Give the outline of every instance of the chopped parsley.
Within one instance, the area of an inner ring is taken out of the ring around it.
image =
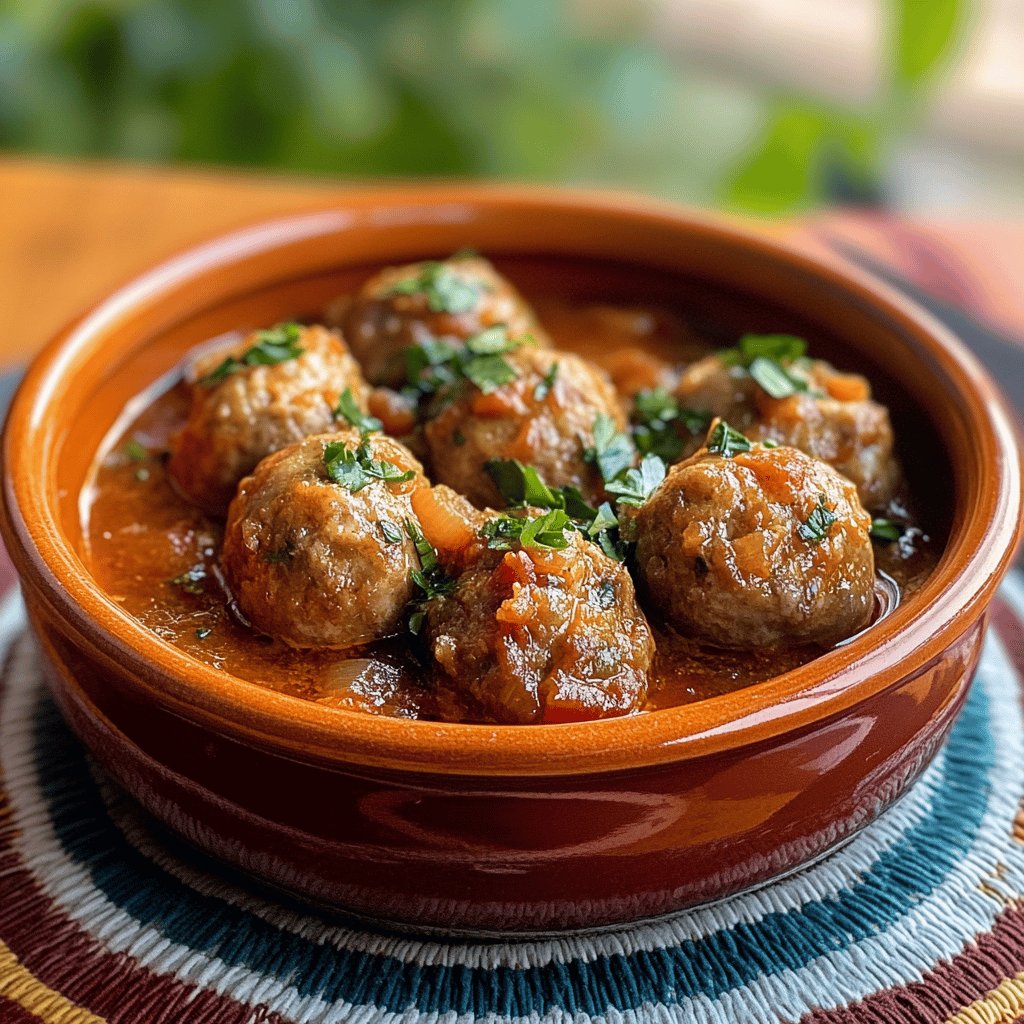
[[[617,538],[618,519],[610,503],[604,502],[597,509],[590,505],[576,486],[568,485],[555,489],[546,484],[536,469],[515,460],[491,460],[484,466],[499,491],[511,507],[536,507],[565,513],[568,525],[578,530],[599,545],[607,555],[621,561],[625,555]],[[513,525],[502,529],[517,530]]]
[[[900,540],[907,528],[905,524],[886,518],[873,518],[870,529],[870,537],[874,540],[886,542],[894,542]]]
[[[762,389],[771,397],[775,399],[782,399],[800,392],[805,392],[809,390],[807,383],[789,372],[786,368],[779,363],[764,357],[759,356],[752,361],[748,369],[751,376]]]
[[[370,433],[382,431],[383,427],[381,420],[366,413],[359,406],[350,388],[346,388],[339,397],[334,413],[335,419],[344,419],[364,435]]]
[[[123,457],[130,463],[148,463],[152,457],[148,449],[134,437],[125,442],[121,449]],[[144,482],[150,478],[151,472],[147,465],[137,465],[133,474],[136,480]]]
[[[396,524],[388,520],[380,520],[379,524],[383,535],[386,541],[392,544],[397,543],[401,543],[403,536],[402,532]]]
[[[256,342],[239,357],[229,356],[210,373],[199,379],[199,383],[207,386],[219,383],[242,368],[261,365],[266,366],[275,365],[301,356],[305,351],[299,344],[303,325],[293,322],[279,324],[267,330],[256,332]]]
[[[509,383],[516,379],[517,374],[514,368],[500,355],[481,355],[465,361],[461,368],[464,376],[476,386],[481,392],[488,394]]]
[[[202,627],[195,630],[196,639],[203,640],[210,636],[213,631],[211,627]]]
[[[334,441],[325,445],[323,459],[325,470],[328,476],[333,482],[345,487],[353,493],[357,493],[375,480],[391,483],[405,482],[415,477],[415,470],[402,471],[399,467],[385,460],[374,459],[368,443],[364,440],[354,450],[348,448],[344,442]]]
[[[484,468],[505,500],[512,506],[530,505],[543,508],[565,508],[564,500],[557,491],[548,486],[535,468],[512,459],[491,459],[486,463]]]
[[[634,396],[634,406],[632,416],[634,441],[641,454],[653,454],[670,463],[679,459],[684,449],[684,440],[679,431],[680,426],[693,436],[705,434],[711,422],[711,414],[681,407],[676,399],[664,388],[643,389]]]
[[[264,562],[271,564],[283,564],[289,562],[294,555],[294,551],[290,543],[285,543],[280,549],[266,552],[264,555]]]
[[[197,595],[204,593],[204,582],[208,576],[203,564],[199,563],[177,576],[168,581],[171,585],[179,587],[188,594]]]
[[[707,442],[707,449],[709,453],[721,455],[726,458],[731,458],[740,453],[750,451],[752,447],[750,440],[723,420],[719,420],[710,435]]]
[[[806,379],[791,372],[791,367],[805,360],[807,345],[803,338],[785,334],[771,334],[765,335],[747,334],[742,337],[736,348],[724,350],[718,353],[719,358],[726,366],[737,366],[745,369],[760,387],[772,398],[781,399],[798,393],[811,391]]]
[[[133,462],[145,462],[149,460],[150,455],[148,450],[136,439],[132,438],[124,444],[122,450],[128,461]]]
[[[559,369],[559,365],[557,362],[552,364],[542,380],[536,386],[534,390],[533,396],[536,401],[544,401],[552,391]]]
[[[807,345],[805,340],[797,336],[785,334],[745,334],[739,341],[735,348],[722,350],[718,354],[720,359],[727,365],[738,365],[748,369],[755,359],[761,358],[780,363],[789,363],[806,356]]]
[[[503,514],[485,523],[480,532],[481,537],[487,540],[489,548],[502,551],[512,550],[516,547],[531,547],[564,550],[569,544],[566,531],[574,526],[568,515],[562,509],[552,509],[543,515],[532,519]]]
[[[454,590],[455,581],[445,573],[438,560],[436,550],[424,536],[419,526],[411,519],[405,519],[406,534],[413,543],[421,566],[410,571],[410,578],[422,595],[413,605],[409,621],[409,631],[416,635],[421,631],[425,616],[425,604],[435,598],[448,595]]]
[[[410,397],[416,399],[435,393],[445,386],[467,381],[486,394],[516,379],[517,372],[504,356],[531,340],[527,337],[512,339],[505,325],[498,324],[481,331],[467,339],[463,346],[449,341],[430,339],[409,347],[405,352],[405,367]]]
[[[596,466],[605,482],[610,482],[632,465],[635,453],[633,445],[628,435],[617,430],[614,420],[605,413],[601,412],[595,418],[593,427],[594,443],[583,452],[586,461]]]
[[[389,291],[392,295],[405,295],[422,294],[426,299],[428,309],[433,313],[462,314],[469,312],[477,306],[483,289],[482,284],[469,280],[457,273],[444,262],[430,261],[422,264],[415,274],[394,284]]]
[[[621,477],[607,483],[606,490],[617,498],[618,503],[635,507],[641,507],[666,477],[666,467],[664,461],[656,455],[649,454],[644,456],[638,468],[628,468]]]
[[[827,537],[832,526],[838,519],[834,511],[825,506],[825,497],[822,493],[819,497],[818,502],[808,518],[798,526],[798,532],[800,537],[809,543],[818,544]]]

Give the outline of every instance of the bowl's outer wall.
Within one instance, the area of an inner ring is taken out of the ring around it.
[[[5,441],[4,537],[16,563],[59,707],[101,763],[149,810],[201,847],[279,886],[357,913],[417,926],[529,931],[598,925],[655,915],[727,894],[796,867],[863,826],[903,792],[929,761],[962,702],[980,648],[985,608],[1009,560],[1021,517],[1018,456],[995,392],[974,364],[913,310],[847,285],[843,273],[776,254],[770,244],[663,210],[560,197],[532,200],[455,189],[463,202],[356,195],[350,207],[264,227],[215,245],[121,293],[70,331],[30,373],[11,414]],[[168,648],[97,592],[81,562],[79,495],[93,452],[128,397],[174,362],[186,346],[230,328],[271,322],[318,304],[331,275],[339,289],[373,263],[436,255],[468,244],[513,261],[519,253],[560,260],[567,280],[614,256],[608,279],[637,280],[637,266],[676,276],[680,294],[699,297],[708,280],[708,319],[754,329],[805,329],[842,363],[862,367],[879,380],[914,456],[910,468],[930,506],[950,509],[947,555],[925,589],[869,634],[784,677],[686,708],[583,726],[485,729],[400,721],[331,711],[225,677]]]
[[[657,916],[754,886],[815,858],[865,825],[902,794],[932,758],[963,702],[979,654],[984,626],[979,623],[927,669],[862,703],[854,713],[821,722],[786,739],[672,765],[599,775],[489,779],[367,770],[358,766],[329,770],[265,752],[181,721],[139,696],[133,679],[113,664],[98,672],[95,653],[74,648],[33,616],[43,647],[47,678],[64,715],[103,766],[154,815],[212,855],[304,898],[400,926],[503,932],[592,927]]]

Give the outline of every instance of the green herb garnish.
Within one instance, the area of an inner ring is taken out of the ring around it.
[[[214,631],[209,627],[202,627],[195,630],[195,635],[197,639],[202,640],[206,639]]]
[[[811,391],[806,381],[790,372],[790,366],[805,357],[807,346],[803,339],[792,335],[780,334],[759,335],[749,334],[741,338],[736,348],[723,350],[718,353],[719,358],[725,365],[742,367],[768,395],[776,399],[786,398],[797,393]]]
[[[607,491],[615,496],[619,503],[636,507],[641,507],[666,477],[666,466],[662,459],[655,455],[645,455],[638,468],[629,468],[621,477],[606,484]]]
[[[204,565],[200,563],[193,566],[183,573],[167,581],[172,585],[179,587],[188,594],[197,595],[204,593],[204,584],[207,574]]]
[[[468,338],[463,347],[448,341],[429,339],[407,348],[405,352],[405,367],[410,394],[417,399],[435,393],[445,386],[467,380],[484,393],[491,393],[499,387],[516,379],[517,371],[503,356],[530,341],[526,338],[510,339],[505,325],[495,325]]]
[[[640,390],[634,397],[634,406],[632,415],[634,440],[641,454],[655,454],[670,464],[679,459],[684,449],[684,441],[679,430],[680,425],[692,436],[706,434],[712,418],[710,414],[681,407],[676,399],[664,388]]]
[[[723,420],[719,420],[707,441],[707,449],[709,453],[721,455],[726,458],[731,458],[740,453],[750,451],[752,447],[750,440]]]
[[[401,543],[403,536],[402,532],[396,524],[388,520],[380,520],[379,524],[383,535],[386,541],[390,543]]]
[[[565,530],[573,528],[573,523],[563,510],[553,509],[543,515],[532,519],[502,514],[484,524],[479,535],[487,540],[488,547],[494,550],[506,551],[521,547],[532,547],[554,549],[564,549],[569,545]]]
[[[755,359],[761,358],[780,363],[788,363],[804,357],[808,348],[805,340],[797,336],[785,334],[745,334],[739,341],[735,348],[722,350],[717,355],[727,365],[738,365],[748,369]]]
[[[269,564],[283,564],[289,562],[294,555],[294,551],[290,543],[286,543],[283,547],[277,550],[269,551],[264,554],[264,561]]]
[[[484,466],[499,491],[512,508],[529,506],[565,512],[570,524],[599,545],[609,556],[621,561],[625,555],[614,533],[618,526],[618,520],[610,503],[604,502],[596,509],[588,503],[576,486],[568,485],[555,489],[545,483],[536,469],[515,460],[491,460]],[[513,531],[517,527],[506,527]]]
[[[424,294],[430,312],[458,315],[469,312],[476,307],[483,289],[479,283],[465,279],[443,262],[431,261],[423,264],[414,275],[393,285],[389,294]]]
[[[818,544],[826,538],[832,526],[839,519],[833,511],[825,506],[825,496],[821,494],[817,504],[807,519],[798,526],[798,532],[800,537],[809,543]]]
[[[326,473],[332,481],[345,487],[353,493],[357,493],[375,480],[391,483],[405,482],[415,477],[415,470],[404,471],[390,462],[373,458],[368,444],[365,440],[353,450],[348,448],[344,442],[338,441],[329,442],[324,449],[323,461]]]
[[[594,443],[583,452],[586,461],[596,466],[605,482],[612,481],[621,473],[632,465],[635,453],[633,445],[628,435],[617,430],[614,420],[605,413],[598,413],[593,425]]]
[[[303,325],[292,322],[279,324],[267,330],[256,332],[256,342],[239,357],[229,356],[210,373],[200,379],[199,384],[212,385],[222,381],[232,374],[245,367],[275,365],[301,356],[305,351],[299,344]]]
[[[511,459],[491,459],[486,463],[484,468],[501,494],[510,505],[528,505],[544,508],[565,508],[564,498],[560,494],[545,483],[535,468]]]
[[[333,414],[336,419],[342,418],[364,435],[369,433],[378,432],[384,428],[381,420],[366,413],[359,406],[350,388],[346,388],[339,397],[338,402]]]
[[[536,386],[532,395],[536,401],[544,401],[551,392],[558,374],[559,367],[559,363],[553,363],[541,381]]]
[[[125,442],[121,449],[123,455],[130,463],[146,463],[151,459],[151,453],[137,439],[133,438]],[[134,478],[142,483],[150,479],[150,469],[144,465],[140,465],[134,471]]]
[[[771,397],[775,399],[782,399],[800,392],[805,392],[809,390],[807,383],[791,374],[779,363],[764,357],[759,356],[752,361],[748,369],[751,376],[762,389]]]
[[[435,598],[448,595],[454,590],[455,581],[445,573],[438,560],[436,550],[424,536],[419,526],[411,519],[405,519],[406,534],[413,543],[420,563],[420,568],[411,570],[410,578],[423,595],[413,606],[409,621],[410,633],[419,634],[425,618],[425,604]]]
[[[870,529],[870,537],[874,540],[889,542],[898,541],[903,535],[907,528],[905,524],[886,518],[873,518]]]
[[[516,379],[517,374],[513,367],[500,355],[483,355],[466,361],[462,367],[463,374],[470,381],[483,393],[488,394],[509,383]]]
[[[150,454],[148,450],[136,439],[132,438],[123,445],[122,450],[125,457],[132,462],[145,462],[149,460]]]

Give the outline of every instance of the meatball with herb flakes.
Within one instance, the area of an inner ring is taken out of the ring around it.
[[[645,704],[655,643],[648,625],[636,602],[633,584],[625,568],[572,528],[564,512],[523,510],[514,516],[493,513],[480,532],[486,545],[457,578],[425,604],[423,634],[440,678],[439,685],[462,693],[480,720],[511,724],[572,722],[619,716],[639,710]]]
[[[635,562],[639,581],[649,600],[680,633],[721,648],[749,650],[789,644],[835,644],[868,625],[874,605],[874,558],[870,537],[871,519],[861,506],[854,485],[829,466],[793,448],[756,444],[720,420],[710,431],[706,447],[675,467],[636,513],[630,525],[636,540]]]
[[[213,515],[223,516],[240,480],[254,469],[263,457],[307,436],[333,429],[342,395],[357,413],[365,412],[368,390],[358,366],[339,335],[323,327],[288,323],[250,334],[239,347],[202,356],[191,366],[191,408],[183,428],[171,439],[169,472],[179,490],[192,502]]]
[[[549,345],[529,306],[510,283],[497,273],[489,261],[471,254],[456,255],[444,261],[427,261],[406,266],[386,268],[367,281],[353,298],[344,297],[335,301],[326,311],[327,322],[340,325],[369,382],[398,387],[405,379],[405,355],[408,347],[442,339],[458,344],[490,327],[503,324],[511,337],[518,339],[532,336],[536,344]]]
[[[427,484],[418,461],[398,442],[379,434],[367,434],[351,429],[309,437],[264,459],[252,475],[243,480],[230,507],[222,551],[222,565],[226,581],[241,613],[255,628],[296,648],[320,647],[342,649],[372,641],[402,630],[406,607],[415,592],[412,574],[419,567],[411,495]]]
[[[840,372],[823,360],[807,359],[803,340],[787,335],[746,335],[736,347],[698,361],[683,372],[673,395],[679,407],[719,416],[752,438],[793,446],[833,466],[856,485],[862,502],[868,509],[883,509],[896,495],[902,483],[902,472],[894,451],[894,437],[887,409],[872,399],[870,385],[863,376]]]
[[[556,353],[524,345],[495,356],[490,378],[468,374],[439,390],[429,411],[424,434],[434,478],[462,493],[478,507],[503,507],[506,499],[488,472],[488,463],[513,459],[533,467],[551,487],[576,486],[587,501],[600,501],[605,483],[635,461],[634,447],[624,431],[626,420],[620,401],[606,374],[580,357],[564,352]]]

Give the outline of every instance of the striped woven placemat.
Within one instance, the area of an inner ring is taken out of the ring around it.
[[[351,1022],[355,1024],[468,1024],[475,1020],[619,1024],[752,1021],[1004,1024],[1024,1019],[1024,740],[1020,700],[1024,672],[1024,581],[1012,576],[992,610],[993,627],[972,693],[946,745],[922,779],[900,803],[833,856],[782,882],[654,925],[540,943],[480,944],[427,942],[347,928],[271,901],[239,878],[171,839],[95,771],[46,696],[16,596],[0,603],[0,648],[7,655],[0,687],[0,1024],[230,1024]],[[1011,260],[981,251],[976,232],[930,229],[881,217],[857,216],[807,224],[802,240],[832,248],[914,295],[971,345],[1024,409],[1020,332],[1024,313]],[[10,565],[0,552],[0,596],[13,584]]]
[[[1024,583],[1011,577],[996,606],[981,668],[950,738],[919,783],[896,806],[830,858],[771,886],[658,923],[591,936],[523,943],[449,943],[383,935],[349,927],[273,901],[168,836],[96,771],[59,716],[42,683],[33,641],[24,633],[17,596],[0,608],[0,636],[11,638],[0,693],[0,1021],[233,1024],[243,1022],[405,1022],[716,1022],[755,1021],[1002,1022],[1024,1015],[1024,835],[1019,814],[1024,788],[1024,734],[1021,702]]]

